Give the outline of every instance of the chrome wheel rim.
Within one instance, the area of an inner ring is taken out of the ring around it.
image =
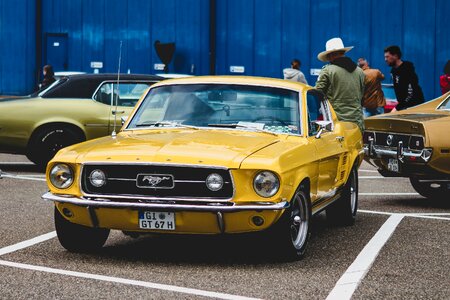
[[[293,245],[296,249],[301,249],[306,241],[308,233],[309,220],[308,219],[309,217],[303,204],[304,203],[298,194],[294,197],[293,204],[290,219],[290,228],[291,238]]]
[[[354,173],[355,171],[353,170],[352,172],[350,186],[350,194],[351,210],[353,214],[354,214],[356,210],[357,200],[357,181],[356,177]]]

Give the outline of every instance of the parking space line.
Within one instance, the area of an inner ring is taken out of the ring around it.
[[[358,286],[369,270],[382,248],[389,239],[403,218],[405,217],[400,214],[392,214],[377,232],[359,254],[355,260],[337,282],[335,286],[326,299],[329,300],[340,299],[338,300],[350,299]]]
[[[388,216],[397,215],[401,215],[405,217],[422,218],[429,219],[442,220],[446,220],[446,221],[450,220],[450,214],[450,213],[405,213],[385,212],[376,211],[362,210],[358,210],[358,212],[371,214],[390,215]],[[445,216],[449,216],[449,217],[445,217]]]
[[[395,193],[394,192],[390,193],[374,193],[364,192],[362,193],[358,193],[358,195],[363,196],[388,196],[392,195],[399,196],[411,196],[420,195],[417,193],[413,192]]]
[[[45,183],[46,179],[45,178],[41,178],[28,176],[17,175],[2,173],[1,172],[0,177],[16,179],[29,180],[40,181],[44,181]]]
[[[357,170],[360,172],[378,173],[380,173],[376,170],[372,170],[362,169]]]
[[[0,249],[0,256],[20,250],[34,245],[56,237],[56,231],[53,231],[46,234],[41,235],[31,239],[24,241],[18,243],[10,246],[5,247]]]
[[[6,161],[2,161],[1,160],[0,165],[9,165],[7,166],[12,165],[34,165],[34,163],[30,162],[26,162],[22,161],[20,162]]]
[[[0,265],[16,268],[49,273],[70,276],[79,278],[92,279],[101,281],[117,283],[143,287],[167,291],[182,293],[198,296],[202,296],[221,299],[240,300],[248,300],[259,299],[229,294],[221,293],[189,288],[163,284],[121,278],[101,275],[71,271],[53,268],[32,265],[0,260]]]
[[[359,179],[389,179],[389,177],[377,176],[358,176]]]

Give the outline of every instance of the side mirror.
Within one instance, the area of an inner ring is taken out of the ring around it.
[[[331,121],[314,121],[313,123],[317,124],[318,125],[320,129],[319,130],[315,136],[316,139],[319,139],[324,131],[332,131],[333,128],[332,123]]]
[[[123,116],[121,117],[121,121],[122,127],[124,125],[128,118],[128,116]]]

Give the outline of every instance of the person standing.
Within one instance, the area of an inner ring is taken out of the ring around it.
[[[386,105],[386,101],[384,95],[381,85],[381,81],[385,78],[384,74],[379,70],[370,68],[367,60],[362,57],[358,59],[358,65],[363,71],[365,75],[365,89],[362,103],[364,115],[365,117],[369,117],[375,115],[384,113],[384,106]]]
[[[50,65],[45,65],[43,68],[43,72],[44,78],[40,85],[40,89],[44,89],[51,85],[52,83],[56,81],[56,80],[54,77],[53,67]]]
[[[362,70],[349,58],[344,55],[354,47],[344,47],[343,41],[339,38],[332,38],[326,42],[326,50],[318,54],[318,60],[329,63],[322,68],[315,86],[315,88],[322,91],[331,104],[339,120],[352,122],[357,124],[362,132],[364,131],[364,123],[361,102],[364,91],[364,80],[365,76]]]
[[[301,61],[297,59],[293,59],[291,63],[291,68],[286,68],[283,70],[284,78],[285,79],[298,82],[301,82],[305,84],[308,84],[306,79],[304,75],[300,70],[301,65]]]
[[[450,91],[450,60],[448,60],[444,67],[444,74],[440,76],[440,85],[442,93],[443,94],[444,94]]]
[[[395,93],[397,98],[398,104],[392,111],[401,110],[420,104],[424,102],[424,97],[413,63],[408,61],[402,61],[402,52],[398,46],[392,45],[394,46],[389,46],[384,49],[384,56],[386,64],[391,67],[391,72]]]

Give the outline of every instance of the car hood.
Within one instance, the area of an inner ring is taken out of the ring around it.
[[[114,138],[109,136],[67,148],[56,156],[54,160],[64,160],[64,156],[75,156],[78,163],[91,162],[147,162],[222,166],[230,168],[239,168],[243,160],[250,155],[270,145],[277,143],[286,137],[273,135],[266,133],[235,130],[173,129],[155,129],[151,130],[141,130],[121,132]]]

